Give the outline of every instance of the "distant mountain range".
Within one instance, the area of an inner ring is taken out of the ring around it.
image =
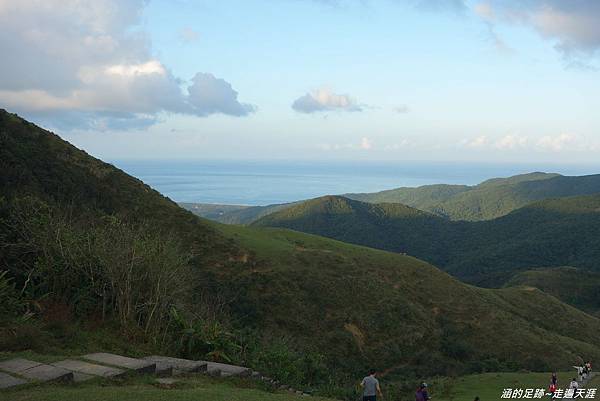
[[[314,199],[265,216],[254,222],[253,226],[283,227],[380,249],[408,254],[430,262],[464,281],[485,286],[500,286],[510,279],[515,273],[535,267],[558,266],[574,266],[600,272],[600,194],[544,200],[532,203],[497,219],[474,222],[448,220],[439,216],[397,203],[370,204],[339,196],[330,196]]]
[[[78,283],[69,293],[48,292],[46,302],[56,297],[71,309],[90,311],[79,318],[94,316],[93,328],[105,323],[99,318],[102,305],[87,273],[100,271],[92,241],[80,260],[86,271],[77,270],[79,265],[65,263],[79,258],[61,243],[51,265],[46,263],[45,247],[21,227],[33,227],[42,233],[52,229],[40,211],[51,210],[64,217],[62,229],[75,234],[120,220],[139,227],[149,236],[157,232],[166,233],[174,240],[158,244],[163,248],[175,243],[190,255],[190,291],[172,302],[195,313],[203,305],[218,305],[222,327],[233,327],[257,335],[255,345],[267,348],[276,341],[285,341],[285,349],[318,355],[319,374],[346,384],[374,364],[386,373],[389,380],[468,372],[524,369],[544,371],[569,367],[580,356],[600,360],[600,320],[540,291],[524,287],[485,289],[465,284],[428,263],[409,256],[354,245],[285,229],[223,225],[198,218],[123,171],[92,157],[51,133],[0,109],[0,241],[11,246],[0,246],[0,267],[18,284],[34,279],[36,289],[44,290],[52,281],[73,280]],[[513,256],[520,256],[518,267],[548,265],[548,260],[591,263],[598,252],[597,196],[538,203],[491,222],[473,223],[455,222],[400,204],[375,205],[339,197],[327,197],[303,203],[260,219],[256,225],[282,225],[374,246],[381,240],[384,247],[403,252],[426,254],[446,269],[485,281],[485,274],[497,274],[497,264],[514,267]],[[140,292],[153,277],[136,277],[128,266],[110,265],[112,271],[122,269],[139,281]],[[278,364],[279,353],[265,353],[266,363]],[[27,214],[15,215],[23,205],[35,205]],[[129,339],[136,342],[143,331],[136,330]],[[48,274],[36,274],[40,267]],[[20,224],[10,224],[17,217]]]
[[[511,177],[490,179],[475,186],[438,184],[411,188],[401,188],[374,193],[358,193],[341,195],[348,198],[370,203],[400,203],[452,220],[478,221],[494,219],[505,215],[532,202],[546,199],[600,193],[600,175],[578,176],[564,176],[557,174],[536,172]],[[236,206],[186,203],[181,205],[199,216],[228,224],[249,224],[258,219],[271,213],[293,206],[295,203],[260,206]]]

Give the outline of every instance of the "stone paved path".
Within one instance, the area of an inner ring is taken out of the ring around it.
[[[0,370],[18,375],[26,379],[45,382],[50,381],[73,381],[74,377],[73,373],[66,369],[21,358],[17,358],[0,362]]]
[[[69,359],[53,363],[54,366],[60,367],[74,372],[78,374],[76,381],[86,380],[86,378],[101,377],[117,377],[122,376],[127,372],[124,370],[91,363],[82,361]]]
[[[132,370],[139,373],[155,373],[156,367],[156,363],[147,360],[127,357],[109,353],[95,353],[82,356],[85,359],[104,364],[126,369]]]
[[[99,377],[108,378],[119,377],[129,373],[153,374],[159,377],[156,381],[157,385],[169,387],[174,385],[179,380],[171,377],[182,374],[206,374],[223,377],[235,376],[250,377],[256,380],[261,380],[274,388],[282,388],[288,391],[308,396],[309,395],[288,386],[283,386],[277,381],[264,376],[257,372],[245,367],[228,364],[204,361],[199,361],[155,355],[142,358],[134,358],[108,353],[95,353],[47,364],[20,358],[16,358],[0,362],[0,389],[16,386],[30,382],[59,380],[81,382]]]
[[[25,380],[14,377],[5,373],[0,373],[0,389],[7,388],[27,383],[27,381]]]

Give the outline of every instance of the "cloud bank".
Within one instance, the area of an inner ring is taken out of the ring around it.
[[[509,134],[499,138],[491,138],[484,135],[473,138],[468,138],[460,141],[459,146],[475,150],[515,151],[528,151],[556,153],[565,152],[575,152],[598,149],[599,144],[598,141],[571,133],[563,133],[554,135],[546,135],[536,138],[515,134]]]
[[[197,73],[186,91],[181,88],[185,81],[175,75],[159,60],[153,56],[150,41],[144,32],[138,29],[140,16],[146,4],[146,0],[130,0],[126,2],[115,0],[19,0],[0,0],[0,54],[4,55],[0,68],[0,104],[12,110],[34,116],[39,120],[58,121],[64,130],[70,127],[99,129],[144,127],[154,123],[160,113],[179,113],[204,117],[219,113],[234,116],[244,116],[255,111],[254,106],[239,102],[237,93],[228,82],[205,73]]]
[[[491,23],[506,22],[516,24],[521,24],[529,26],[538,32],[542,37],[555,41],[555,48],[568,58],[586,57],[596,55],[600,47],[600,2],[596,0],[529,0],[525,1],[495,0],[484,0],[476,5],[475,12],[485,20]]]

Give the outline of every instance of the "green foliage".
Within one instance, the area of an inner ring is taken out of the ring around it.
[[[123,327],[138,326],[146,334],[158,337],[167,327],[170,319],[169,312],[172,307],[185,301],[190,291],[188,257],[173,238],[152,230],[143,224],[134,225],[124,222],[113,216],[83,215],[75,219],[70,208],[53,207],[35,198],[25,196],[4,204],[3,232],[8,233],[6,242],[3,246],[12,249],[4,258],[10,265],[14,277],[22,282],[25,290],[37,297],[48,295],[70,306],[77,317],[84,317],[99,313],[102,319],[115,315]]]
[[[177,353],[185,358],[192,359],[206,359],[219,362],[231,363],[240,359],[240,355],[242,348],[234,334],[223,326],[219,321],[211,321],[200,319],[189,320],[182,316],[174,307],[171,311],[175,328],[173,329],[177,344]]]
[[[335,376],[335,372],[330,372],[326,361],[325,356],[315,351],[298,351],[296,346],[293,340],[285,338],[274,338],[266,341],[250,344],[247,353],[248,362],[258,370],[271,376],[283,383],[299,386],[318,388],[327,387],[331,378]]]
[[[19,316],[24,312],[26,305],[18,292],[15,288],[13,281],[8,275],[9,271],[0,271],[0,322],[15,318]]]

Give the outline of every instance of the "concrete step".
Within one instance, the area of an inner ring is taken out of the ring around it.
[[[203,372],[207,372],[207,363],[205,362],[164,356],[153,355],[143,358],[145,360],[156,363],[157,368],[163,368],[170,367],[175,370],[192,373]]]
[[[220,370],[222,377],[233,376],[244,376],[242,377],[250,376],[252,372],[249,368],[239,366],[220,363],[212,362],[200,361],[198,362],[203,362],[207,364],[207,371],[209,374],[213,371]]]
[[[139,373],[155,373],[156,367],[156,363],[146,360],[128,357],[107,353],[96,353],[85,355],[81,358],[85,359],[103,364],[115,366],[121,368],[132,370]]]
[[[94,377],[103,377],[107,378],[114,377],[119,377],[125,375],[127,371],[121,369],[94,364],[83,361],[68,359],[70,360],[65,360],[54,363],[51,365],[58,367],[74,372],[74,381],[83,381],[88,380]]]
[[[0,362],[0,369],[8,372],[13,373],[28,379],[45,382],[52,381],[63,381],[67,382],[75,380],[72,372],[62,368],[20,358],[10,360]]]
[[[18,385],[27,383],[27,381],[26,380],[14,377],[5,373],[0,372],[0,389],[6,388],[13,387]]]

